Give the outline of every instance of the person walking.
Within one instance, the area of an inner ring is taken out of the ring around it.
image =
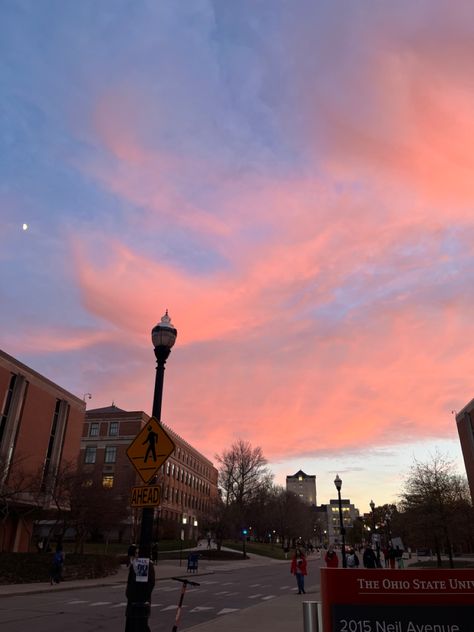
[[[396,545],[395,552],[395,558],[397,563],[397,567],[400,569],[404,568],[403,552],[400,548],[399,545]]]
[[[393,546],[392,542],[390,542],[388,548],[388,556],[389,568],[391,569],[395,569],[396,557],[396,552]]]
[[[327,567],[332,568],[337,568],[339,564],[339,561],[336,553],[334,549],[333,545],[330,545],[325,555],[325,562]]]
[[[50,585],[59,584],[62,579],[62,575],[64,564],[64,555],[63,551],[62,546],[58,544],[55,552],[53,557],[51,569],[50,574]]]
[[[377,568],[377,560],[376,555],[372,548],[372,544],[368,543],[364,551],[363,556],[363,564],[365,568]]]
[[[295,575],[297,583],[298,590],[298,594],[305,594],[304,585],[304,578],[307,574],[307,563],[306,558],[301,549],[297,548],[291,562],[290,573]]]

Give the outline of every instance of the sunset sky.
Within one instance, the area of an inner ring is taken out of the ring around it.
[[[239,437],[262,449],[279,484],[300,469],[317,476],[318,504],[335,497],[334,476],[339,473],[346,496],[364,513],[372,497],[377,504],[395,501],[414,457],[425,462],[436,449],[454,459],[461,474],[465,474],[452,410],[459,410],[474,397],[472,348],[474,301],[474,3],[461,1],[215,0],[113,0],[1,0],[0,13],[0,348],[82,398],[90,392],[89,409],[110,405],[151,413],[155,361],[149,333],[167,308],[179,335],[166,369],[162,420],[211,460]]]

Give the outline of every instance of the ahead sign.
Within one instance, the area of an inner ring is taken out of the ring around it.
[[[153,477],[161,466],[175,449],[175,444],[155,417],[151,417],[129,446],[126,452],[129,459],[144,482],[149,483]]]
[[[130,503],[131,507],[145,507],[156,506],[160,504],[161,497],[160,488],[159,486],[143,486],[139,487],[133,487],[131,491],[131,499]]]

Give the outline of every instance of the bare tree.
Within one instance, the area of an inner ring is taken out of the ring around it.
[[[467,484],[464,479],[455,472],[452,461],[436,452],[429,462],[424,463],[415,461],[405,482],[404,490],[401,495],[401,507],[404,512],[405,520],[409,520],[413,531],[418,534],[422,533],[425,539],[436,552],[439,566],[441,566],[441,550],[445,547],[448,553],[450,566],[453,567],[453,535],[460,515],[459,507],[466,497],[465,489]]]
[[[220,455],[215,456],[220,465],[219,472],[219,484],[223,491],[223,499],[226,505],[230,505],[234,503],[241,508],[249,499],[263,488],[269,488],[273,477],[266,466],[267,462],[260,447],[252,448],[250,443],[240,439]]]

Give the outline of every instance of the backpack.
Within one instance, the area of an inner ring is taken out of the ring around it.
[[[59,551],[58,551],[54,554],[53,563],[54,565],[59,566],[63,564],[63,557],[61,552]]]
[[[354,552],[354,554],[349,554],[347,557],[347,567],[353,568],[354,567],[358,567],[359,565],[359,561],[357,556]]]

